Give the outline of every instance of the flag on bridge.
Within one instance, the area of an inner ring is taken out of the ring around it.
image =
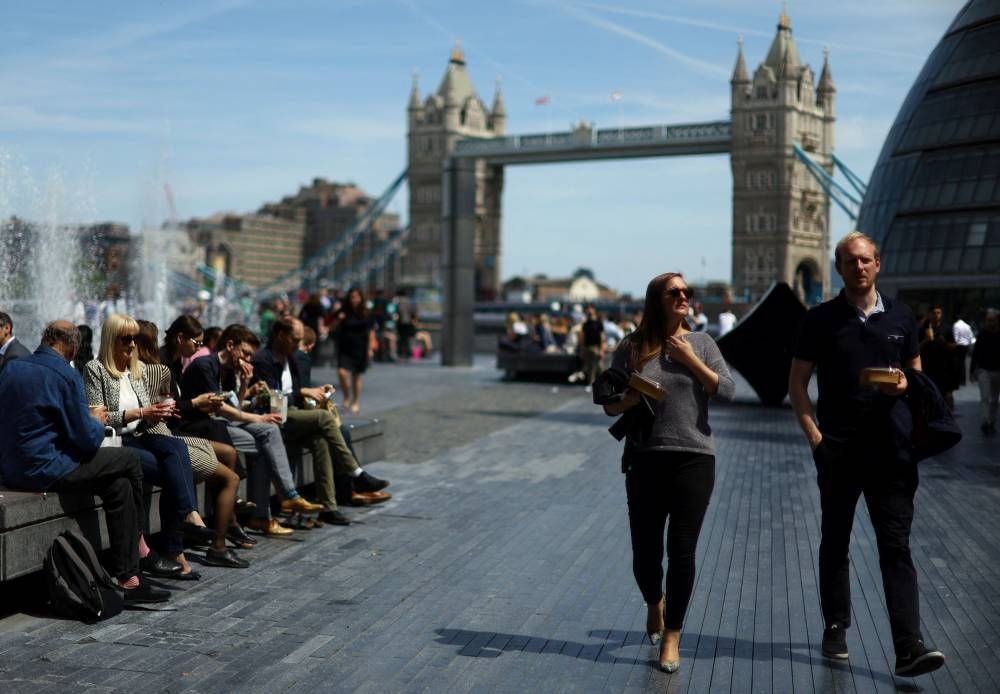
[[[624,97],[622,91],[615,89],[610,95],[610,101],[615,102],[620,100]]]
[[[550,100],[550,95],[545,95],[535,99],[534,104],[537,106],[541,106],[548,105]]]

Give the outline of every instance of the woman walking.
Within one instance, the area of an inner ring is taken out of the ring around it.
[[[360,398],[362,390],[362,375],[366,370],[373,355],[374,333],[375,326],[374,319],[369,313],[364,296],[359,288],[353,286],[348,292],[343,308],[336,316],[335,325],[338,367],[338,377],[344,399],[344,408],[354,414],[360,413]]]
[[[640,375],[660,385],[667,393],[658,400],[626,387],[619,401],[604,405],[605,413],[614,416],[636,408],[646,408],[646,416],[633,418],[644,423],[629,428],[623,456],[633,555],[633,573],[648,608],[647,629],[652,644],[660,643],[659,666],[664,672],[675,672],[680,666],[679,646],[682,625],[694,585],[696,544],[714,484],[715,456],[707,408],[709,398],[732,400],[736,385],[711,335],[689,331],[686,321],[693,292],[679,273],[664,273],[652,279],[647,288],[642,321],[637,330],[623,340],[614,354],[611,370]],[[668,564],[664,596],[662,567],[665,527]]]

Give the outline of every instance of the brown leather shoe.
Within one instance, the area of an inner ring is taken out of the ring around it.
[[[317,513],[325,509],[321,504],[315,504],[308,501],[303,496],[298,496],[293,499],[286,499],[281,502],[281,509],[283,513]]]
[[[392,498],[391,493],[380,491],[372,492],[353,492],[348,505],[355,506],[366,506],[385,502]]]
[[[252,518],[247,525],[247,528],[267,535],[276,536],[281,536],[293,534],[294,530],[280,525],[276,519],[272,518],[268,519],[258,518]]]

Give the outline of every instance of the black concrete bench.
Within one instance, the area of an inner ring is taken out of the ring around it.
[[[555,353],[539,351],[513,351],[501,349],[497,353],[497,369],[505,371],[506,377],[511,379],[534,378],[558,380],[564,381],[572,374],[582,369],[582,362],[577,354]]]
[[[100,498],[86,494],[40,494],[7,490],[0,486],[0,583],[41,569],[45,552],[59,533],[70,528],[79,529],[97,549],[108,548],[108,535]],[[384,423],[377,419],[344,418],[351,428],[353,444],[362,465],[385,458]],[[307,451],[290,449],[289,454],[298,485],[303,487],[314,482],[310,455]],[[145,500],[151,532],[158,532],[160,527],[158,508],[160,489],[151,487]],[[204,483],[197,486],[200,509],[204,509]],[[240,494],[246,496],[245,483],[243,479]]]

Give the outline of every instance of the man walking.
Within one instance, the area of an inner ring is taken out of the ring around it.
[[[880,567],[896,657],[895,675],[918,676],[940,668],[945,655],[924,645],[920,629],[917,576],[908,547],[918,480],[917,466],[907,451],[894,444],[889,413],[897,398],[905,396],[908,383],[901,367],[920,369],[919,335],[914,315],[904,303],[890,301],[876,290],[875,281],[880,268],[880,254],[874,241],[862,232],[851,232],[835,246],[836,267],[845,285],[839,296],[810,310],[801,327],[790,372],[789,391],[795,414],[813,452],[821,501],[821,542],[819,552],[819,589],[825,625],[821,652],[828,658],[847,659],[846,631],[851,622],[849,547],[857,500],[864,495],[877,541]],[[871,367],[893,367],[891,382],[860,386],[861,370]],[[817,423],[807,390],[814,367],[818,378]]]

